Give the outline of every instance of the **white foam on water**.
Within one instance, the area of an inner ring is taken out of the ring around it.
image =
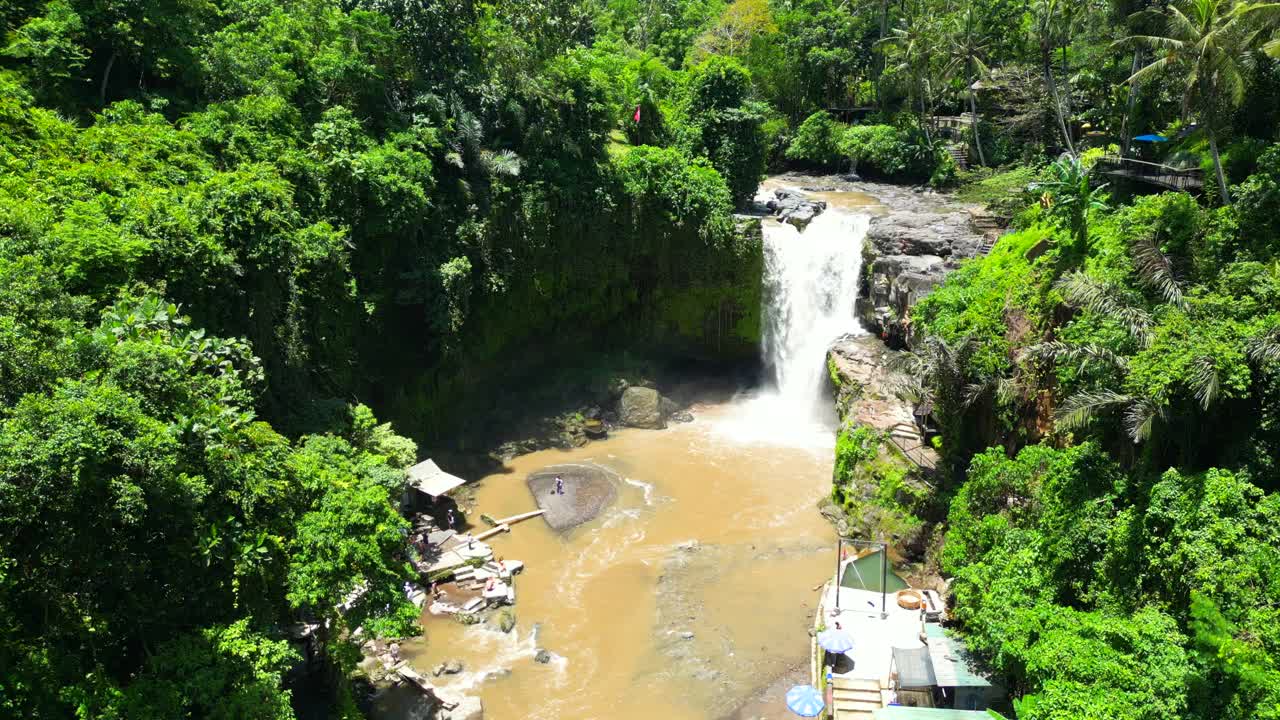
[[[451,692],[464,693],[474,690],[484,683],[490,673],[512,668],[519,662],[532,660],[537,651],[536,631],[520,632],[518,627],[507,633],[483,624],[478,624],[469,627],[464,634],[465,642],[483,649],[488,662],[482,666],[469,668],[454,676],[442,675],[432,681]]]
[[[644,501],[646,505],[653,505],[652,495],[653,496],[654,488],[654,484],[639,480],[628,477],[623,477],[624,482],[634,487],[642,489]]]
[[[769,221],[764,222],[765,259],[762,357],[773,381],[765,388],[736,398],[729,411],[714,419],[710,429],[722,441],[830,450],[833,445],[834,405],[827,388],[826,354],[833,341],[844,335],[865,333],[856,319],[855,308],[862,262],[862,246],[869,224],[869,216],[832,207],[814,219],[802,233],[791,225]]]

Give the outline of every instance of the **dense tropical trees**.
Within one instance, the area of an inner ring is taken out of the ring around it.
[[[350,711],[343,675],[354,659],[349,630],[394,636],[414,631],[400,583],[411,575],[395,500],[419,439],[439,444],[501,389],[512,357],[562,357],[564,348],[637,349],[652,343],[703,359],[756,352],[760,239],[735,232],[732,213],[750,199],[768,163],[856,170],[878,180],[954,183],[938,117],[969,111],[979,165],[973,177],[1010,186],[1002,201],[1018,228],[912,309],[909,393],[938,416],[953,496],[942,565],[955,579],[956,612],[976,648],[1012,683],[1021,717],[1268,717],[1277,696],[1274,610],[1280,433],[1280,168],[1274,3],[1191,0],[1139,15],[1145,2],[748,0],[424,1],[56,0],[0,3],[0,716],[27,717],[291,716],[287,674],[299,662],[282,629],[309,623],[337,711]],[[1154,160],[1210,164],[1223,207],[1209,211],[1187,194],[1105,198],[1089,163],[1139,129],[1171,138]],[[732,329],[706,321],[742,316]]]
[[[1255,60],[1255,52],[1263,39],[1249,5],[1232,0],[1189,0],[1183,3],[1172,5],[1166,11],[1164,33],[1157,35],[1133,36],[1130,41],[1150,47],[1155,58],[1131,77],[1135,83],[1146,83],[1172,69],[1183,73],[1183,99],[1185,107],[1194,113],[1207,135],[1219,192],[1224,205],[1231,202],[1217,141],[1225,121],[1233,109],[1242,103],[1245,93],[1245,77]]]
[[[989,51],[989,40],[984,36],[975,16],[975,6],[971,4],[962,18],[956,18],[947,37],[949,45],[946,73],[948,77],[958,77],[964,82],[971,120],[972,140],[981,165],[987,165],[980,135],[981,117],[978,112],[975,85],[991,73],[983,58]]]

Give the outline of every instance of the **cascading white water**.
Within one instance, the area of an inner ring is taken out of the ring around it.
[[[762,354],[765,365],[773,374],[774,383],[741,399],[737,412],[717,422],[716,433],[743,443],[809,447],[826,452],[833,441],[831,426],[835,419],[832,399],[823,389],[826,353],[832,342],[842,335],[862,333],[855,314],[863,240],[869,224],[868,216],[832,207],[815,218],[802,233],[790,225],[767,220],[763,224],[765,262]]]
[[[861,263],[861,251],[869,220],[867,216],[831,208],[814,219],[802,233],[789,224],[766,222],[764,228],[765,256],[764,359],[774,374],[780,409],[795,419],[818,420],[830,406],[822,391],[826,371],[825,358],[830,344],[841,335],[862,332],[856,320],[855,309]]]

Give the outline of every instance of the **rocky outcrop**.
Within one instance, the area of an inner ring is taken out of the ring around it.
[[[546,510],[542,517],[553,530],[567,530],[590,520],[615,501],[620,480],[614,472],[602,466],[589,463],[576,463],[549,466],[530,474],[525,482],[539,508]],[[556,477],[562,480],[562,493],[556,492]]]
[[[812,199],[802,193],[788,189],[775,189],[773,193],[773,197],[763,201],[757,200],[756,207],[757,211],[774,214],[780,222],[790,224],[802,231],[820,214],[828,207],[825,201]]]
[[[890,209],[872,220],[863,246],[864,284],[860,293],[858,312],[863,323],[879,335],[902,344],[909,344],[911,328],[910,313],[913,306],[942,282],[946,275],[964,260],[977,256],[984,249],[983,236],[971,229],[968,212],[950,204],[945,198],[935,195],[919,195],[896,189],[892,197],[879,197],[887,192],[881,189],[877,195]]]
[[[877,538],[892,542],[909,556],[919,554],[930,531],[935,494],[929,480],[939,463],[939,455],[925,440],[917,426],[911,404],[897,396],[897,390],[904,378],[893,370],[893,357],[898,354],[873,335],[843,337],[828,352],[828,367],[835,390],[841,426],[832,496],[821,504],[820,511],[833,522],[839,532],[855,536]]]
[[[656,389],[644,387],[629,387],[622,393],[618,406],[618,417],[621,424],[630,427],[648,429],[660,429],[665,428],[665,416],[663,410],[663,399]]]

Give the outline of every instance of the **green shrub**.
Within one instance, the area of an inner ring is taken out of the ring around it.
[[[766,167],[766,143],[763,128],[767,108],[754,99],[750,73],[736,59],[714,56],[691,70],[689,77],[685,111],[689,127],[686,131],[686,145],[692,154],[705,156],[726,181],[735,205],[744,205],[755,193]]]
[[[1239,237],[1243,246],[1240,250],[1251,257],[1246,259],[1269,259],[1276,256],[1280,250],[1280,145],[1274,145],[1258,159],[1256,172],[1235,188],[1236,201],[1235,206],[1238,213]]]
[[[851,159],[854,163],[856,170],[861,173],[886,177],[904,175],[910,167],[910,154],[908,146],[899,130],[889,125],[857,125],[847,128],[839,142],[839,149],[842,155]]]
[[[948,276],[944,284],[920,301],[912,310],[915,323],[929,334],[953,343],[968,336],[976,342],[978,348],[973,357],[974,366],[984,375],[1006,372],[1012,368],[1005,309],[1015,309],[1024,314],[1033,327],[1043,322],[1043,300],[1040,289],[1043,279],[1036,269],[1037,263],[1026,259],[1027,252],[1039,243],[1053,237],[1050,229],[1040,226],[1027,230],[1009,234],[1000,239],[989,255],[966,263]]]
[[[843,125],[835,120],[825,111],[818,111],[809,116],[798,128],[786,152],[786,158],[806,165],[828,168],[838,165],[842,157],[840,142],[845,129]]]
[[[958,181],[959,169],[951,155],[938,147],[935,151],[935,163],[929,179],[929,184],[934,187],[945,187],[953,185]]]

